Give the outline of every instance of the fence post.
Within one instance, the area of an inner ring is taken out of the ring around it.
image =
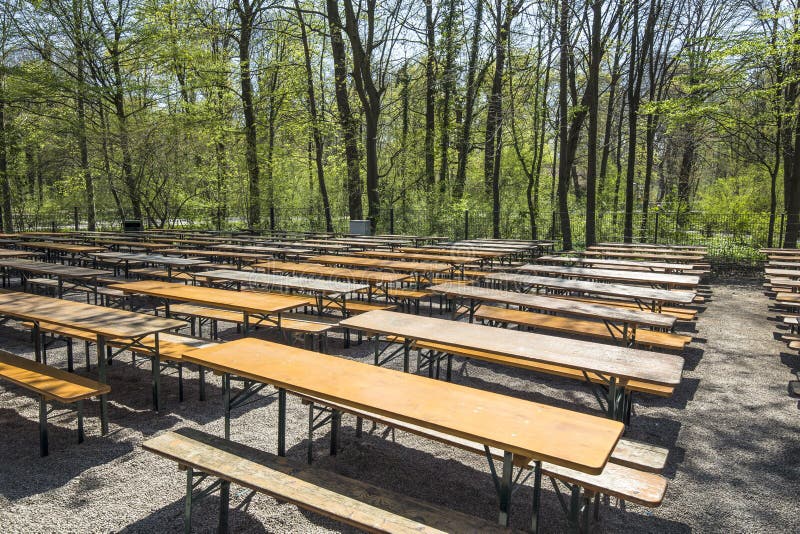
[[[394,215],[394,209],[392,206],[389,211],[390,232],[389,233],[393,235],[395,234]]]
[[[270,230],[273,231],[275,230],[275,211],[274,207],[271,206],[269,209],[270,226]]]
[[[784,238],[784,230],[785,216],[785,212],[781,214],[780,224],[779,241],[779,248],[783,248]]]
[[[57,224],[55,220],[52,220],[51,223],[52,232],[54,233],[57,232]]]
[[[465,210],[464,213],[464,239],[467,240],[469,239],[469,210]]]
[[[653,243],[657,244],[658,240],[659,220],[660,212],[656,210],[655,217],[655,226],[654,230]]]
[[[79,218],[78,207],[76,206],[75,205],[73,214],[74,224],[74,229],[76,232],[79,231]]]

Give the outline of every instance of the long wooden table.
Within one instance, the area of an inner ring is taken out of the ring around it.
[[[466,264],[480,264],[482,259],[478,257],[452,255],[432,254],[386,251],[374,250],[376,251],[366,251],[354,253],[358,256],[401,261],[418,261],[423,262],[446,263],[450,265],[452,269],[459,269],[462,275]]]
[[[374,413],[504,450],[503,472],[496,480],[500,506],[499,521],[507,524],[513,485],[513,466],[535,461],[534,503],[538,503],[541,489],[541,461],[596,475],[602,471],[623,431],[623,425],[618,422],[471,388],[377,367],[362,363],[256,339],[243,339],[217,346],[193,351],[185,355],[186,360],[223,373],[223,392],[225,408],[225,437],[230,438],[231,375],[260,384],[269,384],[278,388],[278,454],[284,456],[286,449],[286,391]],[[534,504],[534,518],[538,518],[538,504]]]
[[[243,330],[246,337],[249,333],[250,321],[251,317],[257,320],[256,324],[266,323],[281,328],[281,313],[295,309],[309,304],[309,299],[290,295],[282,295],[248,291],[235,291],[174,283],[150,281],[140,281],[113,285],[109,287],[120,290],[127,294],[138,294],[160,299],[164,302],[165,310],[168,316],[170,301],[187,302],[241,312],[243,316]]]
[[[153,406],[157,412],[160,408],[159,392],[160,374],[159,345],[158,333],[187,326],[184,321],[161,318],[145,314],[18,292],[0,293],[0,315],[34,323],[33,334],[36,361],[42,362],[42,351],[40,329],[41,322],[83,331],[95,335],[98,360],[98,376],[101,383],[107,383],[106,360],[106,341],[111,340],[125,340],[116,353],[133,348],[146,348],[147,352],[153,354],[152,386],[153,390]],[[101,398],[101,421],[103,434],[108,431],[107,407],[105,398]],[[155,335],[154,347],[142,345],[142,338]]]
[[[424,281],[431,282],[435,274],[447,272],[451,270],[451,266],[443,263],[425,262],[414,262],[385,260],[355,256],[325,255],[321,255],[308,258],[307,262],[327,265],[357,267],[369,269],[392,271],[410,274],[414,276],[418,287]]]
[[[264,257],[276,257],[282,259],[289,257],[300,259],[301,257],[312,253],[311,249],[303,248],[281,247],[257,246],[251,246],[226,244],[220,245],[212,245],[211,248],[218,250],[223,250],[237,252],[242,252],[258,254]]]
[[[141,263],[157,265],[161,265],[165,267],[167,272],[167,276],[171,281],[174,272],[194,276],[193,270],[203,265],[207,264],[207,260],[195,258],[185,258],[169,256],[158,254],[135,253],[113,252],[91,254],[96,259],[118,263],[124,265],[125,275],[128,276],[130,263]]]
[[[615,251],[587,250],[582,253],[586,257],[595,257],[649,260],[690,263],[703,261],[706,256],[699,254],[684,254],[673,251],[644,251],[640,252],[636,251]]]
[[[675,317],[646,311],[573,301],[544,296],[459,284],[448,283],[430,287],[428,290],[445,296],[452,303],[453,319],[459,319],[458,310],[462,304],[467,310],[461,315],[468,315],[470,324],[473,322],[476,309],[482,303],[489,302],[516,306],[520,308],[537,310],[560,315],[587,318],[602,321],[614,339],[621,344],[631,346],[636,343],[636,329],[641,326],[667,330],[673,330],[676,321]]]
[[[342,326],[389,338],[389,344],[382,350],[376,345],[375,363],[380,363],[380,355],[398,338],[403,339],[404,370],[408,370],[409,351],[412,344],[417,341],[447,345],[469,350],[486,352],[515,359],[559,366],[595,374],[608,381],[608,413],[613,418],[624,417],[623,406],[626,400],[618,394],[618,388],[622,390],[630,379],[657,385],[673,387],[680,383],[684,360],[678,356],[612,345],[600,345],[590,342],[515,330],[499,331],[494,327],[380,310],[376,310],[340,321]],[[382,361],[386,362],[399,355],[401,351],[396,351]]]
[[[537,259],[537,263],[546,264],[557,264],[582,267],[619,268],[626,270],[637,270],[655,272],[661,272],[679,274],[698,274],[691,271],[699,271],[698,265],[683,263],[674,263],[613,259],[582,257],[560,256],[542,256]]]
[[[641,286],[606,283],[542,276],[538,276],[516,273],[491,273],[484,278],[484,282],[498,282],[506,289],[519,288],[525,291],[543,288],[583,295],[595,295],[635,301],[639,308],[656,312],[660,312],[664,304],[668,303],[685,304],[691,304],[697,295],[694,291],[684,290],[672,290],[652,288]]]
[[[25,288],[30,274],[43,275],[55,277],[57,281],[57,294],[59,298],[63,297],[65,281],[70,281],[78,288],[82,287],[96,295],[98,284],[97,280],[99,276],[111,275],[110,271],[43,262],[25,259],[9,258],[0,260],[0,266],[3,270],[3,282],[8,279],[10,271],[17,271],[21,274]]]
[[[664,287],[668,289],[675,287],[683,287],[696,288],[700,282],[699,277],[694,275],[677,275],[673,274],[615,270],[607,269],[598,269],[527,264],[516,270],[524,273],[536,273],[571,278],[628,282],[635,284],[644,284],[656,287]]]
[[[279,275],[253,272],[226,270],[204,271],[201,276],[212,281],[231,282],[236,285],[237,290],[241,290],[242,284],[255,285],[265,287],[269,290],[276,289],[280,291],[299,291],[312,294],[316,301],[317,309],[321,315],[326,308],[337,307],[344,318],[347,314],[347,295],[361,291],[369,291],[369,285],[304,277]]]

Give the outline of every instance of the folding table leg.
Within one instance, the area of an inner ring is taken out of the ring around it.
[[[47,456],[49,452],[49,444],[47,422],[47,401],[44,396],[40,396],[39,401],[39,426],[40,448],[40,456]]]
[[[219,518],[218,533],[223,534],[227,534],[228,530],[229,501],[230,499],[230,481],[220,480],[220,505]]]
[[[186,493],[184,507],[184,534],[190,534],[191,530],[192,501],[193,489],[193,467],[186,467],[187,478]]]

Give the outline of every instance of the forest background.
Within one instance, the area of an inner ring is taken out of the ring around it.
[[[5,0],[0,13],[0,218],[5,231],[50,227],[118,228],[123,219],[142,219],[147,226],[346,231],[348,219],[370,218],[378,231],[466,237],[555,238],[567,249],[606,240],[703,243],[732,256],[752,257],[759,246],[796,246],[800,226],[800,8],[784,0],[414,0]]]

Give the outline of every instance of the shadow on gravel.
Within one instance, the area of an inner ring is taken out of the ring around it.
[[[102,437],[97,427],[87,425],[84,444],[77,444],[77,424],[74,411],[66,415],[52,414],[48,424],[49,446],[49,456],[39,457],[38,420],[29,419],[10,409],[0,409],[0,427],[4,428],[0,435],[0,448],[3,452],[3,469],[14,476],[0,476],[0,494],[11,501],[42,493],[62,486],[79,476],[85,476],[84,471],[110,462],[133,451],[133,444],[126,441],[115,441],[112,436],[114,432]],[[86,416],[94,417],[93,411],[87,411]],[[19,448],[20,441],[24,444],[23,448]]]
[[[184,499],[181,498],[118,531],[125,534],[146,533],[184,532]],[[246,490],[232,484],[228,523],[230,532],[264,533],[268,531],[263,523],[247,511],[236,508],[247,494]],[[219,504],[218,494],[214,494],[193,503],[192,526],[192,532],[217,532]],[[176,484],[179,477],[183,482],[186,476],[176,477]]]

